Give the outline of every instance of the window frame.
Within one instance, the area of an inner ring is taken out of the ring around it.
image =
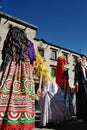
[[[51,51],[51,60],[56,60],[57,58],[57,50],[53,49]]]
[[[38,48],[38,51],[43,58],[44,56],[44,48]],[[41,54],[41,52],[42,52],[42,53]]]

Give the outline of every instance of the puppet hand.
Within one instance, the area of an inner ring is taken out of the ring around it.
[[[71,93],[74,94],[75,94],[77,90],[76,91],[76,86],[75,88],[71,88]]]
[[[38,88],[37,93],[38,97],[41,97],[41,90],[39,89]]]
[[[75,83],[76,92],[78,92],[78,82]]]

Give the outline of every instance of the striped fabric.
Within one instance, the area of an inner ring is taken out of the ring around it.
[[[17,64],[14,62],[9,62],[7,67],[5,71],[3,73],[1,78],[0,89],[0,130],[32,130],[35,126],[35,109],[34,105],[35,97],[35,91],[34,93],[35,88],[31,71],[32,67],[30,63],[30,61],[28,57],[26,57],[26,61],[25,62],[21,61]]]

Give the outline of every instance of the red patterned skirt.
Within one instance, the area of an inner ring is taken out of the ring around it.
[[[32,130],[35,126],[35,103],[34,105],[35,97],[35,88],[33,79],[32,74],[31,68],[32,68],[28,61],[25,62],[21,61],[17,65],[15,62],[9,63],[6,69],[3,73],[1,78],[0,89],[0,130]]]

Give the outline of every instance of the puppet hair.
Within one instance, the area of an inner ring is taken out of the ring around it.
[[[7,34],[6,39],[5,39],[2,51],[2,58],[1,71],[4,69],[9,61],[12,61],[19,62],[22,58],[24,61],[23,56],[27,48],[27,44],[28,40],[26,35],[23,29],[17,28],[19,27],[14,27],[10,26],[9,29],[8,33]]]
[[[63,77],[64,69],[66,62],[66,58],[62,56],[60,56],[57,58],[57,62],[56,73],[56,81],[59,86],[62,86],[63,84]]]
[[[39,52],[36,51],[35,54],[36,52],[36,63],[35,70],[35,74],[40,77],[41,73],[42,73],[44,77],[46,82],[48,82],[49,79],[52,80],[52,77],[43,59],[39,53]]]

